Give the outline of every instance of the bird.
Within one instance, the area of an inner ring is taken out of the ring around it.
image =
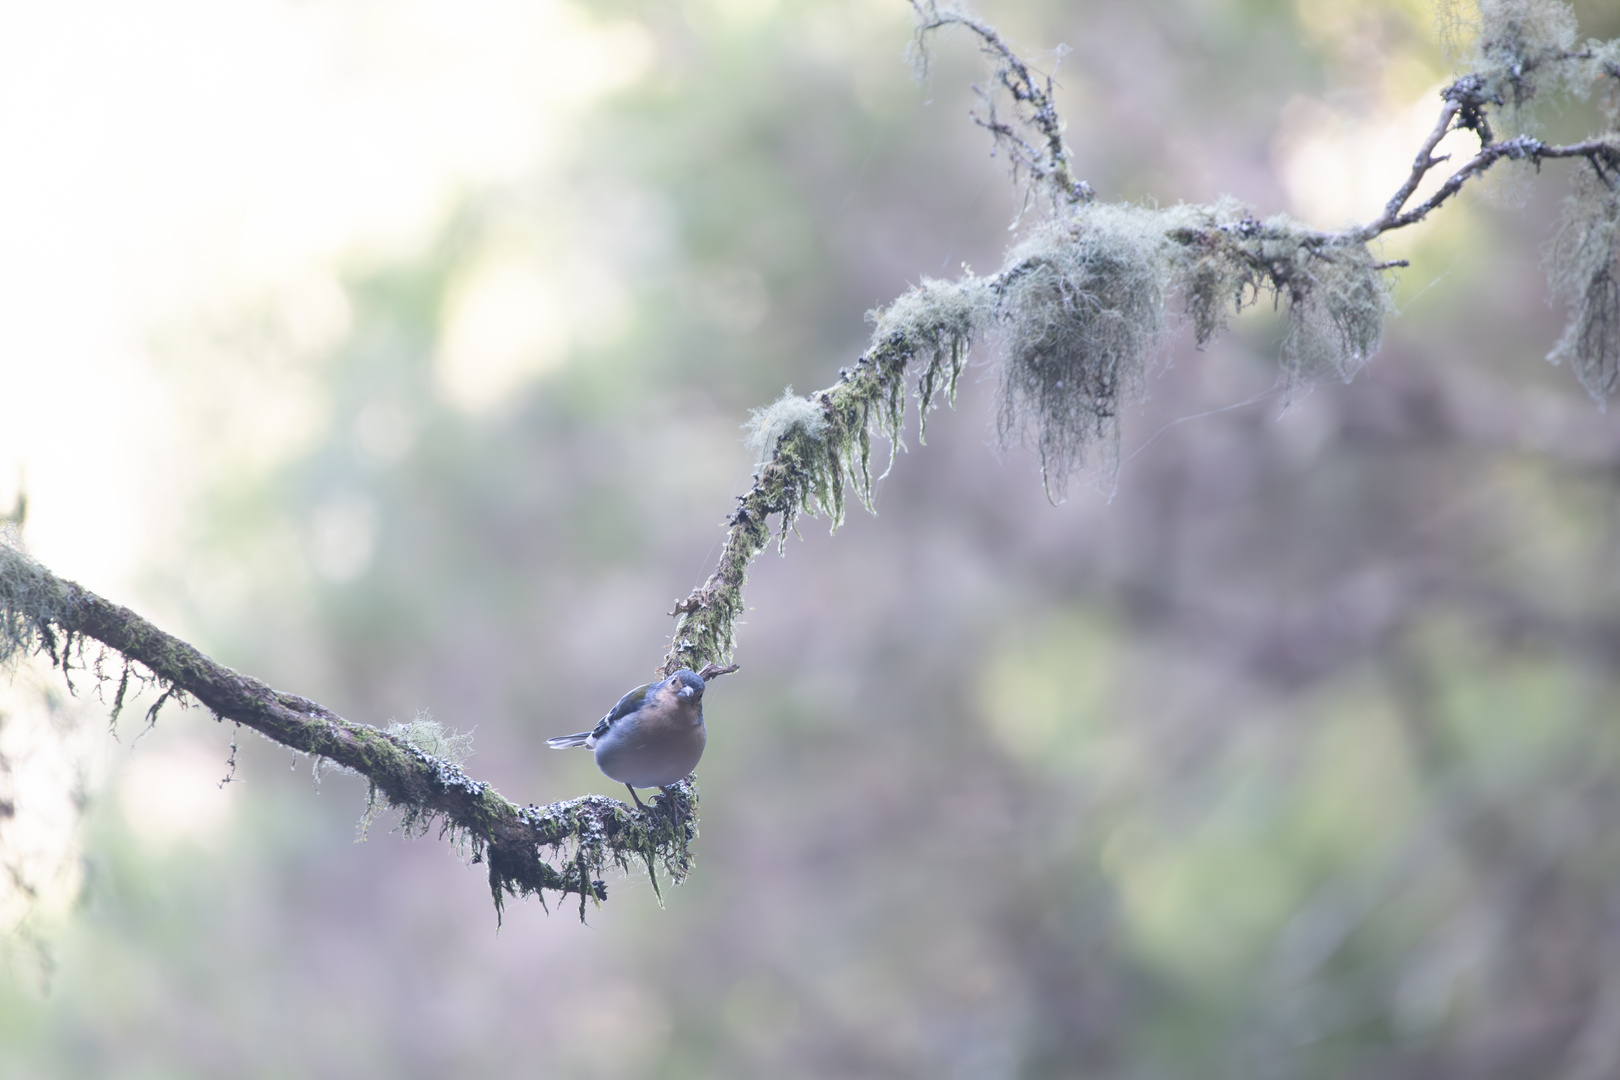
[[[639,809],[646,810],[635,788],[659,787],[668,795],[668,787],[691,773],[702,756],[707,741],[701,704],[706,684],[704,677],[684,667],[663,679],[629,691],[590,731],[548,739],[546,745],[557,750],[583,746],[593,750],[597,767],[611,779],[626,785]]]

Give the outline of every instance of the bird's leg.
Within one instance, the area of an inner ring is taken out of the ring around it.
[[[638,808],[645,812],[647,811],[647,807],[641,801],[634,788],[627,784],[626,785],[627,789],[629,790]]]

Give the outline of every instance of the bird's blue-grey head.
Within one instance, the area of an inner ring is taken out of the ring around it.
[[[686,669],[682,669],[673,674],[670,678],[670,683],[675,690],[677,698],[686,703],[695,703],[700,702],[705,688],[705,681],[695,673]]]

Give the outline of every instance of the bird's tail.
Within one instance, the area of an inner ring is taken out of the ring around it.
[[[561,749],[585,746],[593,733],[588,731],[576,734],[548,739],[546,744],[553,749]]]

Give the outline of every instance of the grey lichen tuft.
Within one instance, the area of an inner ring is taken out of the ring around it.
[[[829,512],[835,529],[842,519],[844,476],[848,460],[855,451],[851,439],[832,422],[825,399],[794,396],[790,387],[772,406],[754,411],[745,427],[750,431],[746,442],[759,456],[761,475],[771,481],[782,517],[782,543],[801,512]]]
[[[1294,249],[1294,264],[1287,280],[1279,283],[1288,300],[1287,326],[1282,345],[1282,364],[1291,387],[1333,377],[1348,382],[1379,348],[1384,322],[1392,312],[1392,281],[1364,245],[1347,245],[1324,249],[1300,245]]]
[[[1600,87],[1607,93],[1602,93],[1599,100],[1607,123],[1607,130],[1611,133],[1620,133],[1620,37],[1603,42],[1590,42],[1587,47],[1591,57],[1587,63],[1590,84],[1595,88]]]
[[[1585,91],[1580,65],[1569,64],[1577,42],[1577,18],[1571,6],[1561,0],[1476,0],[1468,5],[1452,0],[1442,6],[1442,28],[1451,45],[1451,50],[1467,69],[1480,76],[1483,99],[1500,105],[1507,128],[1520,132],[1530,127],[1532,102],[1547,91]],[[1472,38],[1472,48],[1460,47],[1461,40]]]
[[[999,335],[1004,359],[997,429],[1004,445],[1022,439],[1036,445],[1049,495],[1061,491],[1095,446],[1101,448],[1109,472],[1117,461],[1121,405],[1139,393],[1148,357],[1160,340],[1164,326],[1164,295],[1170,279],[1164,215],[1158,210],[1092,203],[1041,228],[1009,255],[999,306],[1002,321]]]
[[[391,721],[385,730],[388,735],[399,738],[434,758],[446,761],[459,768],[472,753],[473,733],[446,728],[426,711],[420,711],[409,723]]]
[[[1265,292],[1288,305],[1281,357],[1285,382],[1293,388],[1328,377],[1349,381],[1379,347],[1384,323],[1392,312],[1392,280],[1385,265],[1379,263],[1364,243],[1326,236],[1283,214],[1259,221],[1238,203],[1228,200],[1211,207],[1177,207],[1168,236],[1177,246],[1171,260],[1175,287],[1183,294],[1199,346],[1224,327],[1227,317],[1255,303]]]
[[[1510,109],[1521,109],[1543,91],[1561,87],[1572,68],[1560,62],[1575,48],[1578,25],[1572,6],[1559,0],[1479,0],[1480,30],[1477,47],[1479,73],[1484,77],[1486,90]]]
[[[1565,331],[1547,359],[1555,363],[1568,362],[1584,388],[1600,403],[1606,402],[1620,383],[1620,186],[1612,187],[1591,170],[1584,170],[1576,179],[1576,190],[1567,201],[1562,226],[1548,253],[1549,282],[1553,295],[1566,305],[1569,313]]]
[[[747,431],[745,443],[756,456],[756,467],[763,467],[775,454],[779,441],[785,437],[801,438],[813,445],[821,444],[829,425],[823,409],[811,399],[795,395],[790,385],[779,399],[770,406],[752,410],[749,419],[742,427]]]
[[[1248,207],[1227,196],[1212,206],[1181,205],[1166,212],[1166,232],[1175,243],[1169,258],[1174,289],[1183,297],[1186,314],[1191,319],[1196,345],[1202,348],[1227,326],[1228,319],[1254,303],[1268,279],[1254,253],[1235,240],[1254,219]]]

